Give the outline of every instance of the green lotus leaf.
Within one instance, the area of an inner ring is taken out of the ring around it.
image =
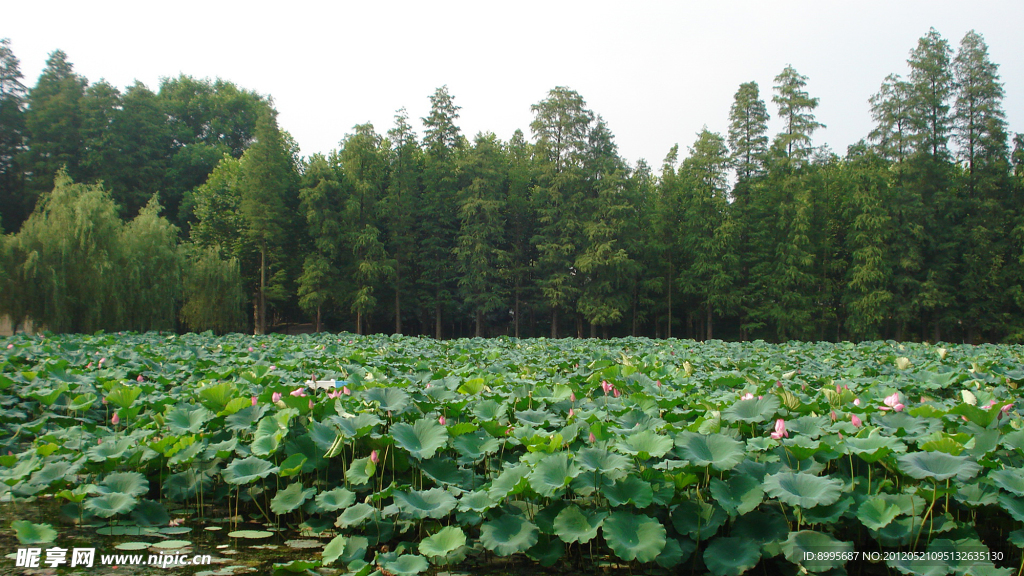
[[[113,473],[106,476],[97,488],[100,493],[119,493],[126,494],[133,497],[143,495],[149,491],[149,484],[145,477],[141,474],[136,472],[124,472],[120,473]]]
[[[392,387],[378,387],[368,389],[362,393],[364,400],[371,402],[378,402],[382,412],[390,412],[394,415],[401,414],[409,404],[411,399],[407,393],[400,389]]]
[[[838,500],[841,494],[842,483],[837,480],[805,473],[782,472],[767,476],[764,483],[765,491],[769,496],[777,498],[785,504],[807,508],[830,505]]]
[[[640,562],[649,562],[654,560],[666,546],[666,531],[663,525],[655,519],[644,515],[637,515],[622,511],[616,511],[606,518],[602,526],[602,533],[606,542],[619,558],[627,561],[636,560]]]
[[[529,485],[527,477],[530,473],[529,467],[523,463],[519,463],[511,466],[506,466],[495,480],[491,483],[490,494],[491,499],[497,502],[503,499],[510,494],[518,494]]]
[[[366,503],[360,502],[349,507],[336,519],[335,526],[342,528],[347,528],[360,525],[367,519],[371,517],[377,511],[374,507]]]
[[[172,433],[180,435],[187,434],[193,434],[201,432],[206,424],[214,415],[212,412],[201,406],[195,406],[190,408],[184,407],[179,407],[169,410],[164,416],[166,424]]]
[[[536,544],[538,540],[538,530],[536,525],[521,517],[510,514],[504,514],[481,525],[480,542],[488,549],[500,556],[508,556],[520,552],[524,552]]]
[[[300,506],[308,499],[316,494],[316,488],[303,489],[302,482],[296,482],[291,484],[283,490],[279,490],[272,500],[270,507],[272,512],[279,515],[285,514],[294,510]]]
[[[237,392],[234,385],[230,382],[220,382],[222,383],[201,387],[197,393],[203,405],[209,410],[215,413],[222,411],[233,398],[237,396]]]
[[[355,416],[349,415],[343,417],[333,416],[328,419],[338,425],[341,435],[348,438],[353,439],[359,438],[368,435],[374,428],[384,422],[375,415],[370,413],[361,413]]]
[[[405,554],[392,561],[386,561],[381,563],[381,567],[389,572],[398,576],[410,576],[418,574],[425,571],[429,568],[429,564],[423,556],[409,554]]]
[[[789,453],[799,460],[805,460],[813,456],[822,450],[820,441],[813,440],[806,436],[798,435],[792,438],[782,439],[781,443]]]
[[[489,492],[485,490],[470,492],[465,492],[461,497],[458,507],[459,511],[464,512],[470,511],[477,512],[484,512],[492,508],[496,503],[492,498]]]
[[[837,501],[829,505],[817,506],[803,510],[803,516],[806,522],[813,524],[833,524],[846,514],[855,502],[854,498],[849,496],[841,496]]]
[[[732,405],[721,413],[721,417],[725,420],[731,423],[741,422],[748,423],[759,423],[774,418],[780,406],[780,402],[777,396],[772,393],[759,399],[755,399],[741,400]]]
[[[148,500],[141,500],[132,513],[132,518],[139,526],[162,526],[167,524],[171,520],[164,506],[159,502]]]
[[[612,506],[620,506],[631,502],[636,508],[641,509],[647,507],[652,503],[654,494],[651,484],[635,476],[629,476],[618,481],[614,485],[603,488],[602,493]]]
[[[124,542],[114,546],[115,549],[125,551],[132,551],[147,550],[152,546],[152,542]]]
[[[456,499],[448,492],[439,488],[434,488],[423,491],[412,491],[408,492],[396,491],[392,494],[399,510],[403,515],[415,519],[433,518],[438,519],[443,518],[456,507]]]
[[[28,482],[29,484],[47,486],[58,480],[64,480],[68,475],[76,473],[80,465],[72,465],[72,463],[61,461],[48,463],[38,470],[33,473]]]
[[[234,432],[251,430],[254,423],[260,420],[265,414],[268,409],[266,405],[254,406],[250,406],[242,409],[230,415],[225,418],[225,424],[227,429]]]
[[[223,480],[229,484],[240,485],[246,484],[261,478],[265,478],[278,470],[272,463],[254,456],[243,459],[235,459],[226,467],[222,475]]]
[[[108,402],[111,402],[123,409],[128,409],[142,393],[141,388],[130,386],[118,386],[111,391],[107,396]]]
[[[130,438],[108,439],[104,440],[103,444],[91,447],[85,452],[91,462],[103,462],[112,459],[121,459],[129,450],[133,450],[137,444]]]
[[[324,566],[328,566],[341,557],[345,550],[348,539],[349,538],[343,535],[337,535],[324,548],[322,553],[321,564]]]
[[[320,565],[318,561],[296,559],[286,563],[274,563],[272,567],[272,572],[273,576],[281,576],[285,574],[309,574],[312,569]]]
[[[873,530],[880,530],[894,520],[901,512],[899,507],[891,503],[880,497],[873,497],[864,501],[859,507],[857,511],[857,517],[864,525]]]
[[[346,508],[354,503],[355,499],[355,494],[347,489],[339,487],[329,491],[323,492],[316,496],[315,502],[320,509],[326,511],[335,511],[342,508]]]
[[[671,450],[673,446],[673,441],[670,437],[658,434],[651,430],[643,430],[626,436],[616,444],[616,448],[624,453],[636,456],[642,460],[653,458],[661,458]]]
[[[879,434],[877,429],[871,431],[867,437],[847,437],[843,442],[842,446],[850,453],[856,455],[869,464],[876,462],[890,453],[895,452],[904,452],[907,448],[902,442],[891,436]]]
[[[1015,497],[1001,492],[998,496],[999,505],[1008,512],[1013,519],[1024,522],[1024,499]]]
[[[1007,534],[1007,540],[1019,548],[1024,548],[1024,529],[1017,529]]]
[[[67,409],[77,412],[87,410],[94,404],[97,399],[96,395],[92,393],[87,393],[76,396],[69,404]]]
[[[1018,468],[1004,468],[1006,469],[997,470],[989,473],[988,477],[992,479],[997,486],[1017,496],[1024,496],[1024,469]]]
[[[19,520],[12,522],[11,527],[14,531],[20,544],[25,545],[42,544],[56,541],[57,533],[50,524],[38,524],[32,523],[26,520]]]
[[[901,470],[908,475],[917,479],[932,478],[937,481],[945,480],[954,477],[962,481],[972,478],[980,471],[980,466],[967,456],[954,456],[941,452],[914,452],[897,457]]]
[[[461,467],[451,458],[437,456],[421,462],[419,468],[425,475],[439,485],[453,485],[461,487],[469,485],[472,481],[473,474],[471,470]]]
[[[517,420],[521,423],[528,424],[535,427],[541,427],[552,421],[555,417],[554,415],[545,410],[518,410],[515,415]]]
[[[459,436],[453,441],[453,446],[460,455],[464,461],[469,463],[476,462],[488,455],[496,453],[500,446],[499,441],[482,431],[478,432]]]
[[[555,534],[563,541],[567,543],[579,542],[585,544],[595,537],[608,512],[584,511],[574,505],[569,505],[560,511],[554,519],[553,526]]]
[[[247,530],[239,530],[230,532],[226,535],[230,538],[259,539],[271,538],[275,533],[269,531]]]
[[[228,416],[234,414],[243,409],[251,406],[251,398],[233,398],[225,405],[224,409],[216,414],[218,416]]]
[[[406,450],[414,456],[422,460],[430,458],[442,447],[447,444],[448,436],[446,428],[433,419],[421,418],[412,425],[401,423],[393,425],[390,430],[396,445]]]
[[[757,565],[761,558],[761,552],[760,547],[756,542],[736,537],[719,537],[712,541],[705,550],[703,557],[705,564],[710,572],[716,576],[738,576]]]
[[[665,547],[659,555],[655,558],[655,562],[660,566],[664,568],[672,568],[677,566],[686,561],[696,548],[696,544],[691,540],[687,538],[679,539],[670,537],[667,538]]]
[[[999,491],[996,487],[984,482],[973,482],[975,483],[961,485],[954,496],[957,501],[971,507],[985,506],[997,504]]]
[[[192,545],[192,541],[182,540],[164,540],[152,544],[151,547],[153,548],[171,550],[184,548]]]
[[[130,512],[138,504],[137,500],[128,494],[114,493],[103,494],[103,495],[86,500],[84,507],[98,516],[108,518],[117,514],[122,514]]]
[[[354,459],[351,463],[346,475],[346,479],[351,483],[357,486],[369,482],[374,476],[376,472],[376,465],[369,456],[364,458]]]
[[[717,502],[731,516],[743,515],[755,509],[763,500],[764,490],[760,482],[747,474],[735,474],[724,481],[713,477],[710,482],[711,494]]]
[[[279,474],[282,478],[287,477],[295,476],[301,473],[303,467],[308,461],[308,457],[304,454],[297,452],[292,454],[282,462],[279,467]]]
[[[756,542],[761,546],[779,542],[785,538],[789,532],[789,527],[785,518],[780,514],[776,513],[753,511],[737,518],[733,526],[731,535]]]
[[[430,558],[444,559],[459,550],[466,545],[467,540],[462,528],[455,526],[448,526],[420,541],[418,551],[424,556]]]
[[[676,443],[681,449],[684,457],[697,466],[711,466],[718,470],[728,470],[734,467],[745,458],[744,444],[728,436],[719,433],[706,435],[683,432],[676,437]]]
[[[560,493],[580,472],[579,468],[565,451],[545,457],[539,461],[528,477],[531,487],[540,495],[546,497],[553,497]]]
[[[691,500],[683,502],[673,508],[671,513],[671,517],[673,525],[679,533],[698,540],[704,541],[715,535],[719,529],[728,519],[728,515],[718,506],[711,503]]]
[[[790,533],[787,539],[782,543],[781,548],[787,560],[804,568],[810,572],[823,572],[843,566],[846,562],[841,557],[837,558],[835,554],[849,553],[853,551],[852,543],[839,541],[826,534],[814,531],[805,530]],[[835,553],[833,555],[820,555],[821,552]]]
[[[193,529],[191,527],[179,526],[168,526],[157,529],[159,533],[169,535],[190,533]]]
[[[615,480],[626,476],[633,467],[632,462],[624,456],[601,448],[585,448],[577,454],[576,461],[583,470],[597,473],[602,476]]]

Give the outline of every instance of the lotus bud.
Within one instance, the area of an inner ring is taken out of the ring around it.
[[[568,415],[569,418],[572,418],[574,415],[574,410],[572,409],[570,409]]]
[[[269,369],[271,371],[277,370],[276,369],[276,365],[271,365]]]
[[[588,439],[590,443],[592,443],[596,441],[596,439],[595,435],[591,432]]]
[[[314,406],[314,403],[312,398],[310,398],[308,405],[310,410],[313,410]]]
[[[347,395],[351,395],[351,393],[350,389],[347,388],[347,386],[343,386],[342,391],[343,394]]]
[[[854,399],[853,404],[856,406],[860,406],[861,403],[859,398],[855,398],[857,399]]]
[[[1012,406],[1012,404],[1006,404],[1001,408],[1001,412],[1004,413],[1008,413],[1010,410]]]
[[[272,402],[276,404],[276,403],[280,401],[283,395],[279,392],[274,392],[272,395]]]
[[[763,399],[763,396],[761,395],[759,395],[757,396],[758,400]]]
[[[305,392],[304,387],[299,387],[301,388],[297,388],[290,393],[291,396],[296,397],[304,397],[306,396]]]
[[[7,349],[9,350],[14,348],[14,345],[12,344],[8,344]]]
[[[108,401],[106,397],[103,397],[101,401],[103,405],[107,405],[108,403]]]
[[[378,454],[377,450],[373,450],[370,456],[370,460],[375,464],[379,462]]]
[[[613,385],[608,382],[605,380],[604,382],[603,380],[601,385],[603,390],[606,395],[614,389]]]
[[[440,425],[444,426],[445,424],[446,426],[446,420],[444,416],[442,416],[444,415],[440,416],[438,420]]]
[[[619,398],[621,395],[620,391],[616,388],[613,388],[613,394],[615,398]]]
[[[256,405],[257,407],[257,396],[252,396],[251,399],[251,405],[255,407]]]
[[[93,363],[91,362],[89,362],[86,367],[86,369],[88,369],[92,367]]]
[[[836,383],[835,388],[837,393],[840,393],[841,391],[841,386],[837,384]]]
[[[770,434],[771,438],[777,440],[783,437],[789,437],[788,432],[787,432],[784,419],[780,418],[776,420],[775,427],[775,431]]]
[[[834,423],[837,419],[837,415],[835,411],[833,411],[835,410],[831,411],[831,419]]]
[[[111,418],[111,423],[116,426],[120,421],[120,419],[117,413],[116,411]]]
[[[248,346],[248,352],[250,353],[254,352],[254,348],[250,346],[249,348]]]
[[[660,381],[660,380],[657,380],[656,382],[656,386],[661,388],[662,384]]]
[[[576,401],[576,397],[573,391],[570,394],[570,400],[571,402],[575,402]]]
[[[851,422],[855,427],[859,427],[863,424],[861,420],[857,415],[853,414],[852,416],[851,414]]]
[[[144,381],[144,378],[142,374],[139,374],[137,377],[137,382],[141,382],[140,383]]]
[[[102,365],[106,360],[106,358],[104,357],[99,360],[99,364]]]

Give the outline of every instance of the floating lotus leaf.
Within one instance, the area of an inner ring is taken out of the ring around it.
[[[901,470],[908,475],[917,479],[932,478],[937,481],[945,480],[954,477],[962,481],[972,478],[980,471],[979,465],[967,456],[954,456],[941,452],[914,452],[897,457]]]
[[[888,502],[883,498],[877,497],[873,497],[864,501],[859,507],[857,511],[857,517],[864,525],[873,530],[880,530],[894,520],[900,513],[900,508],[897,506]]]
[[[102,493],[120,493],[135,497],[147,493],[149,489],[149,484],[145,477],[141,474],[136,472],[123,472],[121,473],[113,473],[106,476],[97,488]]]
[[[150,547],[160,549],[181,549],[192,545],[192,541],[180,540],[164,540],[152,544]]]
[[[724,434],[716,434],[706,435],[690,433],[680,433],[676,438],[676,443],[681,449],[684,457],[696,466],[711,466],[718,470],[728,470],[734,467],[745,458],[744,444]]]
[[[144,550],[149,549],[152,545],[152,543],[146,542],[124,542],[114,546],[115,549],[125,551],[133,551]]]
[[[508,556],[520,552],[524,552],[536,544],[538,540],[538,531],[536,526],[524,518],[510,514],[504,514],[481,525],[480,542],[488,549],[493,551],[500,556]]]
[[[405,554],[392,561],[385,561],[381,562],[381,567],[388,571],[388,572],[397,576],[411,576],[426,571],[429,567],[427,560],[422,556],[417,555]]]
[[[721,417],[725,420],[732,423],[740,422],[749,423],[757,423],[766,421],[774,418],[780,406],[780,402],[777,396],[773,394],[770,394],[761,398],[754,398],[746,400],[741,400],[735,403],[721,413]]]
[[[455,526],[448,526],[429,536],[420,541],[418,551],[424,556],[429,558],[442,560],[459,550],[466,545],[467,540],[462,528]]]
[[[585,448],[577,454],[576,461],[583,470],[597,473],[608,478],[615,480],[626,476],[633,467],[632,462],[624,456],[601,448]]]
[[[537,464],[529,476],[530,485],[540,495],[546,497],[553,497],[560,493],[580,472],[579,468],[565,451],[545,457]]]
[[[158,532],[161,534],[171,535],[180,534],[190,533],[193,529],[191,527],[179,526],[168,526],[168,527],[159,528]]]
[[[671,514],[673,525],[679,533],[698,540],[706,540],[713,536],[728,519],[726,513],[719,507],[711,503],[698,501],[685,501],[673,508]]]
[[[635,476],[629,476],[618,481],[613,485],[603,489],[602,493],[609,501],[612,506],[620,506],[631,502],[636,508],[641,509],[650,505],[653,500],[653,490],[651,484]]]
[[[1024,469],[1018,468],[1004,468],[1006,469],[997,470],[989,473],[988,477],[994,481],[997,486],[1017,496],[1024,496]]]
[[[403,515],[416,519],[432,518],[439,519],[444,517],[456,507],[456,500],[449,492],[439,488],[434,488],[423,491],[413,491],[407,492],[395,491],[393,495],[396,504]]]
[[[760,547],[756,542],[736,537],[720,537],[712,541],[705,550],[703,557],[705,564],[710,572],[716,576],[738,576],[757,565],[761,558],[761,552]]]
[[[764,484],[765,491],[769,496],[777,498],[785,504],[807,508],[832,504],[838,500],[841,494],[842,483],[837,480],[805,473],[781,472],[766,477]]]
[[[661,458],[673,448],[673,441],[670,437],[658,434],[651,430],[643,430],[626,436],[616,444],[616,448],[624,453],[636,456],[642,460],[653,458]]]
[[[437,451],[447,443],[448,437],[447,430],[433,419],[421,418],[412,425],[400,423],[393,425],[390,430],[397,446],[406,450],[417,458],[424,460],[433,456]]]
[[[230,532],[226,535],[230,538],[259,539],[271,538],[275,533],[269,531],[249,530],[239,530]]]
[[[335,525],[341,528],[347,528],[360,525],[367,519],[371,517],[376,511],[374,507],[366,503],[360,502],[349,507],[337,518]]]
[[[711,493],[717,503],[723,507],[730,516],[743,515],[755,509],[763,501],[764,491],[760,482],[747,474],[734,474],[725,481],[713,477],[710,482]]]
[[[781,548],[787,560],[804,568],[810,572],[823,572],[843,566],[847,561],[835,556],[844,553],[850,553],[854,550],[852,543],[839,541],[826,534],[814,531],[805,530],[790,533],[787,539],[782,543]],[[826,555],[815,554],[826,551],[834,555]]]
[[[18,520],[11,523],[11,527],[14,531],[20,544],[25,545],[41,544],[56,541],[57,533],[50,524],[38,524],[32,523],[26,520]]]
[[[164,417],[166,425],[171,432],[178,435],[198,433],[202,431],[205,425],[214,415],[212,412],[201,406],[195,406],[190,408],[184,407],[173,408],[166,413]]]
[[[618,511],[611,514],[604,522],[602,526],[602,533],[606,542],[620,559],[628,561],[636,560],[640,562],[649,562],[654,560],[666,546],[666,531],[663,525],[655,519],[644,515],[637,515],[622,511]]]
[[[138,503],[136,499],[129,495],[120,493],[109,493],[86,500],[84,508],[101,517],[106,518],[119,514],[129,513]]]
[[[224,481],[230,484],[241,485],[249,483],[261,478],[265,478],[278,470],[272,463],[254,456],[243,459],[235,459],[226,467],[222,475]]]
[[[606,512],[584,511],[574,505],[569,505],[560,511],[554,520],[553,526],[555,534],[563,541],[567,543],[579,542],[585,544],[595,537],[607,514]]]
[[[301,482],[296,482],[291,484],[283,490],[279,490],[272,500],[270,507],[272,512],[279,515],[288,513],[294,510],[300,506],[308,499],[312,497],[316,494],[316,489],[312,488],[304,489]]]
[[[342,508],[346,508],[354,503],[355,499],[355,494],[347,489],[339,487],[329,491],[323,492],[316,496],[316,503],[321,510],[328,511],[335,511]]]

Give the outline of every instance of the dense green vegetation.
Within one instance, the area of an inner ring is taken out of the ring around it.
[[[519,131],[507,142],[485,132],[469,138],[458,127],[459,107],[445,86],[433,93],[421,138],[402,109],[386,134],[369,124],[355,126],[332,154],[299,158],[292,138],[278,126],[270,99],[221,80],[166,78],[156,92],[138,83],[122,91],[102,81],[92,84],[76,73],[63,52],[55,51],[34,88],[25,87],[10,43],[0,43],[0,214],[5,235],[0,246],[0,312],[62,331],[177,329],[265,332],[285,322],[306,322],[334,330],[451,336],[632,335],[743,339],[1021,341],[1024,337],[1024,220],[1024,136],[1008,137],[998,71],[981,36],[970,31],[955,49],[933,29],[911,50],[906,75],[888,75],[870,102],[875,129],[842,155],[814,145],[816,99],[805,91],[807,78],[789,65],[777,76],[770,97],[784,130],[768,135],[769,106],[757,83],[743,83],[735,94],[727,135],[702,130],[685,155],[674,146],[657,174],[642,160],[632,165],[619,156],[611,129],[576,91],[558,86],[532,107],[531,138]]]
[[[577,572],[612,563],[640,573],[757,574],[881,573],[886,565],[904,574],[1010,575],[1024,563],[1024,425],[1016,392],[1024,377],[1021,346],[963,345],[705,343],[667,339],[450,340],[382,335],[259,336],[148,334],[0,338],[0,498],[20,503],[55,497],[65,522],[85,523],[107,539],[92,542],[102,549],[201,549],[203,528],[219,529],[215,519],[230,516],[235,547],[284,529],[284,538],[304,537],[305,557],[288,564],[292,574],[326,565],[359,573],[413,574],[478,566],[489,557],[520,558]],[[12,528],[23,545],[59,541],[66,529],[31,505],[16,508]],[[880,562],[820,555],[879,553]],[[309,377],[334,381],[328,390],[304,387]],[[880,556],[916,552],[931,554],[921,559]]]

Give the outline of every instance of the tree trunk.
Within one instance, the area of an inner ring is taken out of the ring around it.
[[[589,337],[592,339],[596,339],[597,335],[597,325],[591,321],[590,326],[590,333]]]
[[[442,323],[441,306],[438,292],[438,300],[435,305],[435,338],[439,340],[442,339],[443,328],[442,327]]]
[[[402,334],[401,306],[400,303],[400,287],[401,283],[400,264],[400,260],[396,260],[395,300],[394,304],[395,322],[395,334]]]
[[[475,337],[481,337],[483,336],[482,332],[483,314],[479,308],[476,312],[475,325]]]
[[[551,338],[554,339],[558,338],[558,316],[557,309],[553,309],[552,312],[551,335]]]
[[[519,328],[520,308],[520,290],[518,280],[515,289],[514,321],[514,333],[517,340],[520,336]]]
[[[706,313],[706,340],[710,340],[713,339],[712,307],[710,303],[708,303]]]
[[[362,315],[361,311],[357,311],[356,326],[356,332],[358,335],[362,335]]]
[[[265,297],[266,275],[266,268],[265,257],[266,251],[264,247],[261,247],[260,274],[260,286],[258,296],[258,308],[256,334],[262,335],[266,333],[266,302]]]
[[[669,268],[666,287],[667,289],[667,315],[666,338],[671,340],[672,336],[672,285],[673,269],[671,255],[669,257]]]
[[[605,340],[609,339],[609,327],[608,325],[604,325],[602,326],[603,338]]]
[[[316,324],[316,333],[320,333],[322,330],[322,314],[321,316],[322,305],[317,305]]]

